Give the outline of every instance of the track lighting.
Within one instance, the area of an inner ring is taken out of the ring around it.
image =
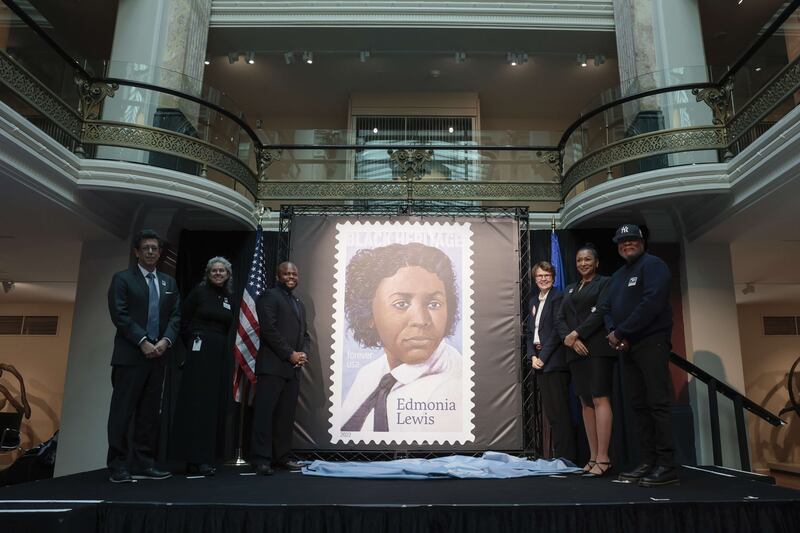
[[[585,54],[577,54],[577,62],[580,66],[584,68],[588,66],[587,59],[587,55]]]
[[[302,55],[302,58],[305,63],[309,64],[313,64],[314,56],[313,52],[309,51],[304,51]]]
[[[295,60],[294,56],[294,52],[290,51],[284,53],[284,60],[287,65],[292,64],[293,64]]]
[[[370,57],[370,52],[368,51],[360,51],[359,54],[359,58],[361,63],[365,63]]]
[[[239,60],[239,56],[238,52],[228,52],[227,56],[229,63],[229,64],[233,64],[237,62]]]
[[[457,63],[463,63],[466,59],[466,53],[462,51],[460,52],[455,52],[454,56],[456,64]]]
[[[251,65],[255,63],[255,52],[253,51],[247,51],[245,55],[245,59],[247,63]]]

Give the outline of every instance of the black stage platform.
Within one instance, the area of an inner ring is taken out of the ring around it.
[[[96,471],[0,489],[0,532],[170,532],[291,532],[370,533],[383,531],[400,533],[431,532],[621,532],[789,532],[800,532],[800,491],[777,487],[755,477],[734,471],[681,468],[681,485],[652,489],[614,482],[611,478],[587,479],[574,476],[493,480],[365,480],[310,477],[299,473],[279,472],[270,478],[239,474],[245,470],[223,467],[215,478],[188,479],[180,474],[168,480],[116,485],[107,481],[105,471]]]

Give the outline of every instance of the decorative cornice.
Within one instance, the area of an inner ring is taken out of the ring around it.
[[[89,190],[110,192],[117,191],[129,191],[141,194],[148,194],[164,198],[172,198],[179,201],[203,206],[208,209],[238,220],[250,227],[255,227],[256,218],[254,214],[252,201],[234,190],[211,180],[176,171],[133,163],[114,161],[84,159],[81,163],[81,169],[77,186],[82,190]]]
[[[726,163],[710,163],[699,165],[691,165],[661,169],[635,174],[627,177],[614,179],[591,188],[566,201],[560,217],[561,227],[570,227],[589,218],[622,206],[635,204],[654,198],[663,198],[696,193],[726,193],[730,188]]]
[[[544,29],[614,31],[613,0],[579,0],[478,2],[386,0],[356,1],[320,0],[316,1],[240,0],[213,0],[210,27],[329,27],[333,26],[356,27],[445,27],[517,29]]]

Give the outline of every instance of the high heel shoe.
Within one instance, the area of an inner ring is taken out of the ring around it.
[[[581,476],[585,475],[593,469],[596,464],[597,463],[593,460],[589,460],[586,464],[581,471],[575,472],[576,475]]]
[[[604,476],[612,470],[613,466],[610,461],[596,461],[592,468],[588,472],[584,473],[582,477],[591,478],[599,478]],[[595,472],[595,468],[600,472]]]

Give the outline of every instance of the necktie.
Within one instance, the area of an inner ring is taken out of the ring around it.
[[[387,373],[381,379],[377,387],[342,427],[342,431],[361,431],[365,420],[370,411],[375,410],[374,421],[374,431],[384,432],[388,431],[388,422],[386,401],[389,393],[397,380],[391,373]]]
[[[147,274],[149,294],[148,306],[147,329],[147,335],[150,340],[154,341],[158,339],[159,331],[159,301],[158,292],[155,283],[155,276],[152,272]]]

